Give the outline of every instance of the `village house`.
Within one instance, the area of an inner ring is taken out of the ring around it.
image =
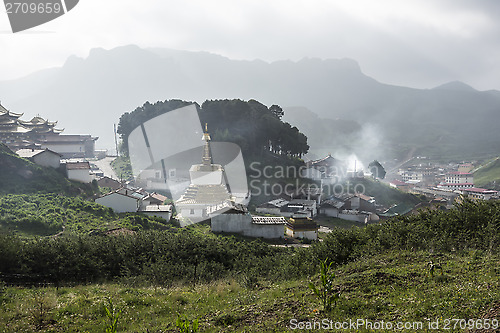
[[[427,188],[415,187],[410,190],[410,193],[414,194],[423,195],[431,199],[439,197],[445,199],[450,203],[454,202],[458,195],[456,192],[448,189],[431,188]]]
[[[463,196],[473,200],[490,200],[494,198],[494,197],[498,198],[498,191],[481,188],[468,188],[466,189],[462,189],[461,192]]]
[[[56,169],[60,167],[61,159],[61,155],[49,149],[21,149],[17,151],[16,150],[16,154],[23,158],[26,158],[38,165],[46,167],[50,167]]]
[[[350,203],[350,208],[354,210],[358,210],[374,212],[376,211],[376,202],[374,197],[365,195],[366,194],[358,193],[348,199]]]
[[[289,201],[282,199],[275,199],[260,205],[256,208],[256,212],[262,214],[268,214],[277,215],[285,217],[301,216],[306,217],[313,217],[317,215],[317,200],[297,199],[293,199]]]
[[[69,162],[64,165],[66,170],[67,177],[68,179],[78,181],[84,183],[88,183],[92,182],[92,178],[90,172],[90,166],[89,162]]]
[[[162,218],[166,220],[167,221],[169,221],[172,215],[172,205],[168,205],[152,204],[154,205],[150,205],[144,206],[138,210],[138,212],[149,216],[154,216]]]
[[[271,200],[271,201],[262,204],[257,207],[256,208],[256,212],[262,214],[280,215],[281,208],[289,203],[289,201],[280,198],[280,199]]]
[[[287,217],[301,216],[305,217],[314,218],[317,214],[317,203],[315,200],[299,199],[292,199],[289,203],[281,208],[280,215]]]
[[[96,199],[95,202],[104,206],[112,208],[114,212],[118,213],[133,212],[137,212],[143,205],[142,201],[145,195],[141,194],[129,189],[123,188],[106,194]]]
[[[156,192],[151,192],[153,193],[149,193],[143,200],[144,202],[148,202],[148,205],[164,205],[165,201],[169,198],[165,196]]]
[[[392,180],[391,182],[390,180],[389,186],[397,189],[404,192],[408,192],[410,188],[410,184],[399,180]]]
[[[347,220],[364,223],[376,222],[379,221],[379,217],[376,213],[376,205],[374,197],[367,196],[362,194],[357,194],[355,195],[351,195],[343,196],[340,198],[332,196],[327,200],[323,201],[320,207],[320,213],[330,217],[335,217]]]
[[[100,177],[97,181],[98,186],[102,188],[109,188],[112,190],[116,190],[122,187],[123,186],[122,183],[117,180],[111,178],[107,176],[102,176],[104,177]]]
[[[275,217],[253,216],[249,214],[245,206],[237,204],[233,204],[232,207],[220,214],[216,215],[211,218],[211,230],[214,232],[238,233],[250,237],[257,237],[273,239],[274,238],[283,238],[285,229],[284,226],[286,222],[285,218],[281,217]]]
[[[342,210],[345,204],[343,201],[332,199],[328,200],[323,201],[320,207],[320,214],[331,217],[338,217],[339,214]]]
[[[149,193],[140,188],[122,187],[114,191],[106,194],[95,200],[95,202],[113,209],[116,213],[137,212],[147,215],[161,217],[168,221],[172,215],[172,205],[165,205],[164,203],[168,198],[158,193]]]

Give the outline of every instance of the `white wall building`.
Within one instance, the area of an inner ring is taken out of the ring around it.
[[[463,195],[473,200],[488,200],[492,199],[493,196],[497,196],[498,195],[498,191],[485,189],[481,188],[467,188],[469,189],[464,189],[461,191]]]
[[[108,207],[112,208],[114,212],[118,213],[131,212],[137,212],[141,206],[142,202],[142,198],[136,196],[130,195],[134,192],[128,193],[122,193],[115,191],[116,192],[111,192],[101,197],[96,199],[95,202]]]
[[[167,221],[169,221],[172,215],[172,205],[148,205],[144,207],[142,207],[139,211],[139,212],[149,216],[154,216],[162,218],[166,220]]]
[[[56,169],[60,167],[61,155],[49,149],[21,149],[16,152],[20,157],[28,159],[32,161],[36,164],[46,167],[51,167]]]
[[[78,181],[84,183],[89,183],[93,180],[92,179],[90,172],[90,166],[89,162],[69,162],[64,166],[66,167],[67,177],[68,179]]]
[[[455,172],[450,172],[445,175],[445,183],[455,183],[457,184],[474,183],[473,176],[473,174],[464,172],[454,171]]]
[[[211,228],[213,232],[239,233],[245,236],[264,238],[280,238],[284,237],[285,226],[286,220],[282,217],[274,217],[252,216],[240,205],[238,205],[221,214],[211,217]]]

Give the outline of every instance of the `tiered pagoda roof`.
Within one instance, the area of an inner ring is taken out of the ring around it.
[[[20,113],[20,114],[12,112],[8,110],[0,104],[0,119],[3,117],[15,118],[16,119],[22,116],[23,114],[24,113]]]
[[[18,118],[22,116],[24,114],[20,114],[14,113],[8,110],[0,104],[0,131],[11,132],[16,130],[18,125]]]
[[[15,113],[8,110],[0,104],[0,133],[27,133],[50,134],[57,134],[61,133],[65,129],[59,129],[55,128],[57,121],[53,122],[46,120],[39,116],[34,117],[29,121],[19,119],[24,113]]]

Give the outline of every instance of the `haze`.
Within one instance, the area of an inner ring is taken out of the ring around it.
[[[71,12],[53,21],[22,33],[12,34],[5,11],[0,14],[0,48],[2,52],[0,67],[0,80],[15,79],[45,68],[62,66],[69,56],[87,57],[91,48],[100,47],[108,49],[133,43],[143,48],[156,47],[216,53],[234,59],[261,59],[268,62],[287,59],[296,61],[305,57],[330,58],[351,58],[357,61],[365,74],[385,83],[418,88],[430,88],[449,81],[460,80],[480,90],[500,89],[500,54],[499,25],[500,1],[422,0],[400,1],[395,0],[317,1],[285,0],[261,1],[200,0],[180,1],[82,0]]]

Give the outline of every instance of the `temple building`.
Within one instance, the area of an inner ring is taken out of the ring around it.
[[[213,163],[210,145],[211,139],[206,127],[202,138],[205,142],[203,149],[202,163],[198,164],[192,165],[189,171],[190,177],[190,184],[182,196],[175,202],[176,206],[182,226],[187,225],[205,220],[209,218],[214,214],[232,206],[234,199],[231,194],[229,188],[226,175],[222,165]]]
[[[300,238],[312,240],[318,240],[318,230],[319,228],[316,222],[310,218],[306,217],[294,217],[289,219],[286,223],[285,228],[285,234],[293,238]]]
[[[46,120],[39,116],[34,117],[29,121],[25,121],[20,119],[24,114],[15,113],[8,110],[0,104],[0,142],[6,144],[11,150],[16,151],[22,149],[49,149],[59,154],[64,158],[94,157],[95,153],[95,141],[99,138],[88,135],[61,135],[64,129],[59,129],[55,127],[57,123]]]

